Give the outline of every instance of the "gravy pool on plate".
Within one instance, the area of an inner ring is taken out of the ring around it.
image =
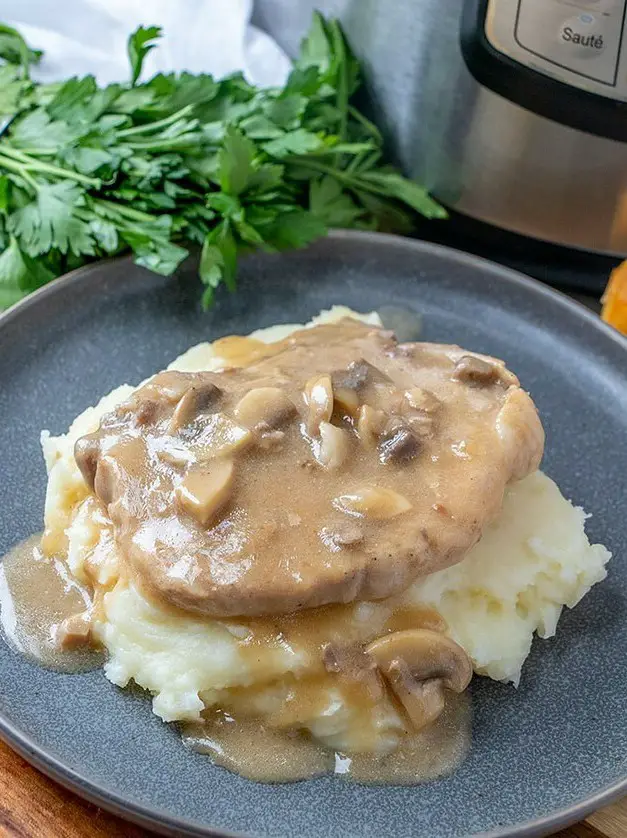
[[[289,780],[331,771],[370,781],[415,782],[451,771],[469,747],[469,711],[464,692],[474,670],[516,682],[534,630],[551,635],[563,604],[573,605],[603,574],[608,552],[584,538],[583,517],[538,470],[544,435],[532,401],[502,362],[449,346],[399,343],[375,323],[343,318],[338,310],[329,323],[289,334],[226,339],[184,355],[177,370],[161,373],[136,390],[119,391],[77,421],[66,438],[44,440],[50,474],[43,553],[62,559],[93,598],[92,606],[59,621],[55,639],[61,646],[99,645],[108,651],[107,676],[122,686],[132,679],[155,695],[153,709],[166,720],[185,722],[184,739],[226,766],[260,780]],[[498,623],[500,639],[488,637]],[[555,562],[555,539],[562,555]]]

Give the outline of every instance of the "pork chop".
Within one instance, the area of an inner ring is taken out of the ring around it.
[[[160,372],[103,420],[98,431],[77,441],[75,455],[80,471],[111,517],[119,550],[130,571],[146,594],[184,609],[216,617],[274,615],[334,603],[385,598],[406,588],[417,578],[460,562],[501,509],[505,486],[539,467],[545,437],[533,402],[501,361],[452,346],[423,343],[399,344],[391,333],[347,318],[339,323],[304,329],[273,345],[239,338],[236,367],[209,373]]]

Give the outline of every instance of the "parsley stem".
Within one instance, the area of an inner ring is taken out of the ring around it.
[[[162,128],[176,121],[180,118],[190,113],[193,109],[193,105],[189,104],[167,117],[155,122],[148,123],[121,130],[117,132],[117,138],[130,136],[143,133],[149,133]]]
[[[169,138],[162,140],[154,140],[142,142],[132,142],[127,145],[134,150],[151,151],[172,148],[183,147],[187,146],[198,147],[201,140],[201,135],[194,133],[181,134],[177,137]]]
[[[58,150],[53,148],[44,148],[40,149],[36,148],[24,148],[20,150],[23,154],[34,157],[41,156],[52,156],[56,155]]]
[[[105,209],[107,214],[111,212],[117,213],[119,216],[124,217],[138,221],[149,222],[154,222],[156,217],[147,213],[135,209],[106,199],[97,199],[94,203]]]
[[[287,161],[292,162],[301,167],[324,174],[330,175],[346,185],[350,189],[363,191],[389,198],[391,197],[389,191],[382,187],[378,187],[368,181],[360,179],[358,175],[351,175],[340,170],[316,161],[311,160],[306,157],[294,156]]]
[[[336,99],[336,107],[340,113],[338,132],[341,142],[347,141],[348,111],[349,94],[348,87],[348,58],[346,52],[346,45],[341,29],[336,21],[329,21],[329,35],[338,59],[338,69]],[[337,159],[341,166],[344,159],[342,155]]]
[[[351,117],[361,124],[364,129],[374,138],[378,145],[383,144],[383,139],[381,133],[374,123],[373,123],[362,114],[354,106],[350,105],[348,107],[348,112]]]
[[[37,183],[28,173],[25,168],[16,161],[7,158],[0,155],[0,167],[2,167],[17,174],[36,192],[38,191],[39,187]]]
[[[97,189],[101,188],[101,180],[87,177],[71,170],[59,167],[43,162],[34,159],[16,149],[6,145],[2,150],[2,154],[13,158],[23,164],[21,169],[57,176],[65,179],[72,180]]]
[[[345,177],[341,171],[318,161],[310,160],[308,157],[296,155],[285,161],[289,164],[291,162],[300,167],[305,168],[324,174],[332,175],[341,181],[346,182],[350,178]]]
[[[339,136],[342,142],[347,140],[348,111],[348,105],[349,95],[348,91],[347,66],[345,55],[343,55],[339,74],[336,104],[340,112]],[[345,52],[343,37],[339,31],[337,38],[342,47],[342,51]]]
[[[73,171],[42,162],[36,162],[25,167],[29,170],[35,171],[59,177],[64,179],[73,180],[77,182],[96,189],[100,189],[102,185],[100,179],[90,178]]]
[[[380,151],[374,151],[370,153],[364,153],[360,155],[356,155],[350,162],[346,168],[347,173],[353,174],[358,171],[369,170],[375,166],[381,157]]]

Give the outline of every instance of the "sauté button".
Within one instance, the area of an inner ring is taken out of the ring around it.
[[[594,58],[604,52],[607,38],[604,25],[593,14],[584,11],[581,14],[565,21],[560,28],[558,34],[558,39],[561,45],[579,58],[584,57]]]

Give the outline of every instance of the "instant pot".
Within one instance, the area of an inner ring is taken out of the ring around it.
[[[424,183],[438,199],[465,219],[472,219],[528,237],[597,254],[627,254],[627,57],[626,16],[627,0],[256,0],[254,22],[271,33],[290,54],[294,54],[315,10],[340,18],[350,43],[363,65],[374,116],[387,135],[391,151],[407,174]]]

